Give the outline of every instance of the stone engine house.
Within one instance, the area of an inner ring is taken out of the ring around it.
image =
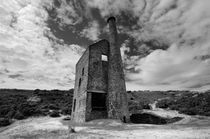
[[[76,65],[76,77],[75,82],[73,102],[72,111],[72,119],[74,122],[81,123],[92,120],[97,119],[120,119],[124,122],[129,121],[128,104],[124,77],[122,61],[120,51],[120,47],[118,44],[117,32],[116,25],[116,21],[114,17],[110,17],[107,21],[109,28],[109,41],[105,40],[102,40],[89,46],[81,57]]]

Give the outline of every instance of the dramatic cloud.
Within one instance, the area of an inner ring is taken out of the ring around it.
[[[97,22],[98,21],[94,21],[92,22],[91,22],[89,26],[87,28],[83,29],[83,32],[82,30],[81,35],[93,41],[95,41],[99,39],[100,32],[99,25]]]
[[[89,0],[88,2],[87,0],[87,5],[91,7],[95,7],[99,9],[100,9],[102,17],[103,16],[104,18],[104,16],[113,15],[118,15],[123,11],[127,11],[127,10],[132,8],[132,3],[128,0],[114,0],[116,1],[110,0]]]
[[[77,51],[82,51],[80,47],[76,45],[68,45],[64,44],[61,40],[56,39],[52,34],[50,30],[47,26],[46,21],[48,19],[48,15],[47,11],[42,7],[45,5],[51,5],[50,1],[45,1],[45,3],[40,0],[33,1],[27,0],[10,0],[12,1],[2,0],[0,6],[0,72],[1,88],[26,88],[36,89],[34,88],[51,89],[56,88],[63,89],[67,89],[73,87],[75,67],[74,67],[81,54],[82,53]],[[61,10],[59,13],[62,14]]]
[[[128,76],[134,81],[142,85],[148,85],[152,86],[153,85],[157,85],[161,86],[159,89],[162,87],[169,89],[189,89],[189,88],[193,89],[206,86],[206,85],[210,85],[210,81],[209,80],[210,76],[210,72],[209,70],[210,66],[210,62],[209,59],[204,60],[196,59],[195,56],[202,53],[204,51],[197,47],[192,48],[192,47],[185,46],[187,47],[177,47],[176,45],[172,45],[167,51],[159,50],[157,50],[153,52],[146,57],[140,60],[138,64],[135,68],[140,70],[141,72],[137,74],[129,74]]]
[[[6,87],[10,88],[11,83],[14,87],[41,88],[66,88],[73,87],[75,64],[82,53],[83,48],[100,39],[107,38],[107,33],[106,20],[108,16],[113,15],[117,17],[119,36],[119,40],[121,44],[121,50],[123,58],[127,85],[127,89],[132,90],[147,89],[158,90],[179,89],[204,90],[210,88],[210,74],[209,70],[210,62],[210,17],[209,0],[108,0],[89,0],[85,1],[81,0],[38,0],[34,1],[30,0],[1,0],[0,9],[0,87]]]
[[[54,12],[54,21],[55,19],[58,23],[60,28],[62,28],[66,26],[70,26],[75,25],[83,21],[83,16],[81,15],[85,15],[81,12],[82,10],[81,4],[77,3],[77,1],[73,0],[48,0],[43,2],[44,4],[42,5],[48,9],[46,10],[50,10]]]
[[[123,53],[127,78],[129,89],[147,89],[193,89],[200,90],[210,88],[209,67],[210,43],[209,39],[210,35],[210,11],[208,7],[210,5],[210,1],[206,0],[130,0],[132,1],[124,0],[118,0],[114,1],[108,0],[91,0],[86,3],[91,7],[98,8],[103,17],[114,15],[121,19],[125,13],[131,16],[129,19],[135,20],[136,24],[131,24],[127,26],[120,25],[119,28],[120,32],[126,34],[135,39],[134,43],[131,43],[132,40],[125,40],[128,42],[123,45],[122,51],[125,50]],[[129,20],[123,19],[129,22]]]

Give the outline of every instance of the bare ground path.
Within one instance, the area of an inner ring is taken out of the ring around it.
[[[75,126],[76,133],[69,133],[69,121],[62,121],[63,117],[56,118],[44,117],[31,118],[24,120],[18,121],[9,126],[4,128],[0,128],[0,139],[99,139],[97,138],[105,139],[105,138],[109,139],[113,139],[117,138],[122,139],[131,139],[135,138],[137,139],[141,138],[152,139],[172,139],[195,138],[206,139],[210,138],[210,117],[192,116],[194,117],[183,115],[184,119],[178,122],[172,124],[162,125],[137,124],[124,124],[119,121],[115,120],[108,120],[102,119],[89,122],[84,125],[79,125]],[[165,114],[166,117],[174,114],[177,116],[175,112],[156,110],[156,114],[161,114],[161,115]]]

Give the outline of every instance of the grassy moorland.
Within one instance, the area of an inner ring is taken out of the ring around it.
[[[174,110],[180,111],[178,112],[183,113],[189,115],[197,115],[210,116],[210,91],[206,91],[205,93],[191,92],[180,93],[180,92],[175,94],[174,96],[159,100],[157,104],[157,107],[162,108]]]
[[[148,104],[157,101],[157,107],[167,109],[176,110],[180,112],[178,113],[181,113],[189,115],[195,115],[210,116],[210,91],[203,92],[187,91],[135,91],[129,92],[130,96],[129,107],[130,111],[139,109],[137,110],[145,109],[149,108]]]
[[[34,90],[27,90],[7,89],[1,89],[0,92],[0,126],[4,126],[8,125],[15,119],[19,120],[29,118],[27,117],[36,116],[42,116],[49,115],[52,117],[57,117],[61,114],[67,115],[66,114],[71,114],[71,108],[73,92],[73,89],[67,91],[55,90],[39,90],[37,89],[33,91]]]
[[[18,120],[25,119],[32,116],[44,116],[48,115],[52,117],[57,117],[62,114],[67,115],[71,114],[72,101],[73,93],[73,89],[65,91],[59,90],[38,90],[40,89],[32,90],[5,89],[0,89],[0,127],[8,125],[16,119]],[[185,91],[128,91],[129,107],[129,111],[132,113],[138,112],[144,109],[150,109],[149,104],[153,103],[154,101],[158,101],[157,106],[161,108],[177,110],[181,113],[192,115],[199,115],[210,116],[210,91],[204,92],[204,93]]]
[[[128,105],[129,103],[129,110],[130,112],[134,112],[134,113],[139,110],[146,109],[150,109],[149,103],[150,104],[159,99],[170,97],[174,96],[172,95],[174,94],[169,94],[168,92],[162,91],[127,91],[129,100]]]

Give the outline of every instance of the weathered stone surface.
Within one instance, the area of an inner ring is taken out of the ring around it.
[[[118,43],[118,38],[117,31],[116,27],[115,22],[116,21],[114,17],[110,17],[107,21],[109,25],[109,38],[110,46],[109,59],[108,78],[108,92],[109,98],[108,96],[109,105],[108,116],[109,118],[120,119],[118,118],[122,119],[126,118],[126,120],[129,120],[128,104],[126,91],[124,75],[121,56],[120,49],[120,47]]]
[[[75,82],[74,95],[73,100],[72,115],[72,120],[79,123],[85,122],[86,106],[87,90],[88,78],[88,74],[89,56],[89,49],[87,49],[84,53],[83,55],[78,62],[76,66],[76,77]]]
[[[102,54],[107,56],[108,58],[108,50],[109,44],[107,40],[102,40],[90,46],[89,47],[90,54],[89,57],[89,63],[88,80],[88,89],[91,93],[92,90],[94,92],[99,91],[103,91],[107,93],[107,86],[108,88],[107,80],[108,76],[106,71],[108,70],[108,63],[107,61],[107,65],[103,64],[105,61],[103,62],[101,58],[102,58]]]

